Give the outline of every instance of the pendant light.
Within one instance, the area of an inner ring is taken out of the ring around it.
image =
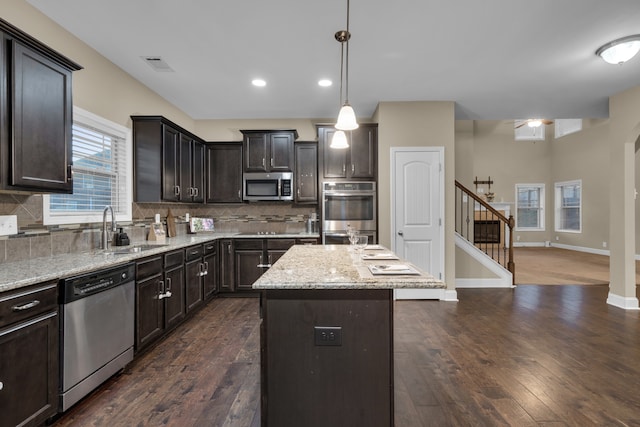
[[[330,147],[333,148],[347,148],[348,146],[345,130],[352,130],[358,128],[355,112],[349,103],[348,95],[349,65],[349,40],[351,36],[349,29],[350,5],[350,0],[347,0],[347,23],[346,30],[342,30],[335,33],[335,38],[341,45],[341,60],[340,83],[340,103],[341,107],[335,127],[337,130],[334,134]],[[344,93],[344,104],[343,101],[343,81],[345,90]],[[346,56],[345,53],[345,44],[346,46]]]

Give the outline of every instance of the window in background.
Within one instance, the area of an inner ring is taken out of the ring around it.
[[[573,133],[578,132],[582,130],[582,119],[555,119],[555,130],[554,134],[556,139],[560,138],[563,136]]]
[[[516,230],[531,231],[545,231],[544,214],[545,187],[544,184],[516,184]]]
[[[516,141],[545,141],[545,124],[537,127],[530,127],[526,124],[514,130],[514,137]],[[514,124],[523,121],[521,120],[513,122]]]
[[[555,230],[566,232],[581,232],[581,179],[574,181],[560,182],[555,184]]]
[[[132,149],[131,132],[127,128],[75,107],[74,109],[72,152],[73,162],[73,194],[53,194],[43,196],[43,224],[63,224],[101,222],[105,205],[112,205],[117,221],[130,221],[132,217],[132,194],[131,185],[132,163]]]

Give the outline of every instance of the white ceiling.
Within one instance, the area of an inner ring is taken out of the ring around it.
[[[594,54],[596,49],[611,40],[640,32],[640,1],[636,0],[395,0],[351,0],[350,84],[349,99],[359,117],[370,118],[379,101],[456,101],[456,119],[589,118],[608,117],[608,97],[640,84],[640,56],[621,66],[608,65]],[[335,118],[339,107],[340,46],[333,33],[346,27],[346,0],[39,0],[27,0],[38,9],[194,119],[235,118]],[[161,56],[175,72],[157,73],[140,58],[144,56]],[[265,88],[255,88],[249,83],[257,76],[269,82]],[[317,80],[328,77],[335,82],[331,88],[318,87]]]

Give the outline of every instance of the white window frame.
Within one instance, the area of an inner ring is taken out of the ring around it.
[[[555,139],[557,139],[570,134],[578,132],[582,130],[582,119],[555,119],[555,130],[554,135]]]
[[[124,205],[118,212],[114,212],[116,216],[116,221],[132,221],[132,172],[133,168],[132,137],[132,133],[130,129],[75,106],[73,107],[73,117],[74,123],[95,129],[114,136],[124,139],[125,145],[126,164],[124,173],[125,177],[124,181],[125,201]],[[50,225],[75,224],[102,222],[103,216],[102,212],[91,213],[59,212],[53,212],[50,208],[50,195],[43,195],[43,225]]]
[[[582,233],[582,219],[583,193],[582,180],[571,180],[573,181],[555,182],[555,232],[578,233]],[[563,208],[562,205],[562,188],[570,186],[577,186],[580,188],[580,197],[578,209],[579,209],[579,227],[577,230],[561,228],[561,213]]]
[[[515,230],[520,231],[545,231],[545,184],[536,183],[532,184],[515,184],[515,215],[516,225]],[[518,194],[520,188],[535,188],[539,190],[538,222],[538,227],[525,227],[519,226],[518,215],[518,203],[519,199]]]

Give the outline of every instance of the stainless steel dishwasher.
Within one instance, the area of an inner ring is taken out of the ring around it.
[[[60,410],[65,411],[110,377],[122,369],[133,359],[134,329],[135,264],[129,264],[61,280],[60,285],[61,311],[60,324],[61,373]]]

